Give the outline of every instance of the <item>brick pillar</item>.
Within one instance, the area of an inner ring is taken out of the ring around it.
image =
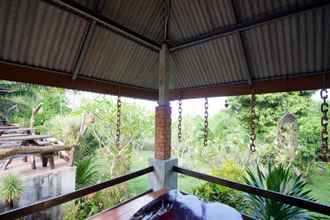
[[[155,122],[155,159],[162,160],[166,160],[170,158],[171,156],[171,107],[168,105],[163,105],[156,107]]]

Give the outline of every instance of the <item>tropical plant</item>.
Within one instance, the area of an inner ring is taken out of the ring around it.
[[[267,168],[263,169],[257,165],[255,173],[251,169],[247,169],[246,175],[244,179],[247,184],[260,188],[277,192],[291,196],[297,197],[309,200],[316,201],[308,194],[312,191],[305,188],[307,184],[302,178],[301,176],[297,176],[292,173],[290,168],[282,165],[275,166],[269,161]],[[258,219],[262,220],[266,220],[301,219],[309,219],[308,213],[304,210],[300,208],[296,207],[277,201],[265,198],[257,195],[247,194],[251,215]]]
[[[98,178],[98,172],[97,167],[93,160],[95,158],[91,157],[86,157],[86,158],[75,161],[76,171],[76,186],[78,189],[95,184],[97,182]]]
[[[21,179],[17,175],[13,173],[9,173],[4,176],[1,182],[0,189],[0,195],[1,197],[4,201],[6,205],[10,208],[14,208],[14,202],[19,199],[23,191],[23,183]]]

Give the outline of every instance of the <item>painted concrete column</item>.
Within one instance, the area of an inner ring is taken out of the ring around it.
[[[169,53],[167,44],[163,44],[159,56],[159,95],[158,106],[155,111],[155,152],[154,159],[151,160],[150,163],[154,168],[154,172],[149,175],[149,181],[150,185],[153,190],[158,190],[163,188],[170,189],[177,189],[177,174],[171,170],[178,164],[177,159],[171,157],[171,108],[169,102],[169,82],[170,78],[168,62],[169,58]]]
[[[157,108],[156,106],[155,119],[155,159],[164,160],[171,158],[171,108],[169,102],[169,80],[170,76],[169,71],[169,53],[167,44],[163,43],[159,56],[159,98],[158,102],[159,106]]]

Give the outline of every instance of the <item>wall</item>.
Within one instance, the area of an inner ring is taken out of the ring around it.
[[[20,200],[16,206],[19,207],[25,206],[44,199],[55,196],[71,192],[75,190],[75,167],[65,166],[67,167],[62,167],[52,170],[48,169],[38,173],[38,169],[30,175],[23,175],[24,187],[24,191],[21,196]],[[28,216],[21,219],[28,220],[56,220],[61,219],[61,211],[59,207],[55,207],[48,210]],[[3,204],[0,204],[0,212],[4,212],[5,208]]]

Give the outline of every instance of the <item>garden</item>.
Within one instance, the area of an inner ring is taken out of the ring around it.
[[[181,121],[172,117],[172,155],[178,158],[180,166],[219,177],[323,203],[330,204],[330,164],[322,161],[318,156],[320,149],[320,122],[321,114],[320,107],[321,101],[314,97],[319,95],[317,91],[301,91],[260,95],[256,95],[256,151],[252,153],[249,147],[251,122],[250,115],[250,96],[227,97],[226,107],[209,118],[207,147],[203,145],[204,129],[204,116],[191,113],[185,107],[185,100],[182,105],[184,114]],[[31,111],[39,105],[42,109],[36,114],[33,125],[39,133],[50,133],[68,145],[76,144],[74,163],[76,167],[76,189],[82,188],[110,179],[147,166],[149,158],[153,158],[154,128],[154,113],[137,101],[121,99],[120,145],[116,143],[117,133],[117,101],[115,97],[96,95],[89,99],[86,93],[69,91],[62,89],[0,81],[0,87],[13,91],[7,95],[0,96],[0,115],[2,119],[25,126],[31,124]],[[179,187],[182,191],[196,195],[204,200],[221,202],[234,207],[240,211],[258,219],[329,219],[329,218],[271,200],[239,192],[228,188],[186,177],[179,176]],[[140,177],[135,180],[88,196],[62,206],[64,212],[63,219],[84,219],[121,202],[148,189],[148,181],[146,177]],[[0,181],[0,197],[9,203],[16,200],[25,184],[12,174]],[[81,138],[77,138],[82,118],[87,114],[93,115],[95,122],[90,124]],[[69,94],[82,97],[78,106],[70,105]],[[177,138],[179,132],[182,138]]]

